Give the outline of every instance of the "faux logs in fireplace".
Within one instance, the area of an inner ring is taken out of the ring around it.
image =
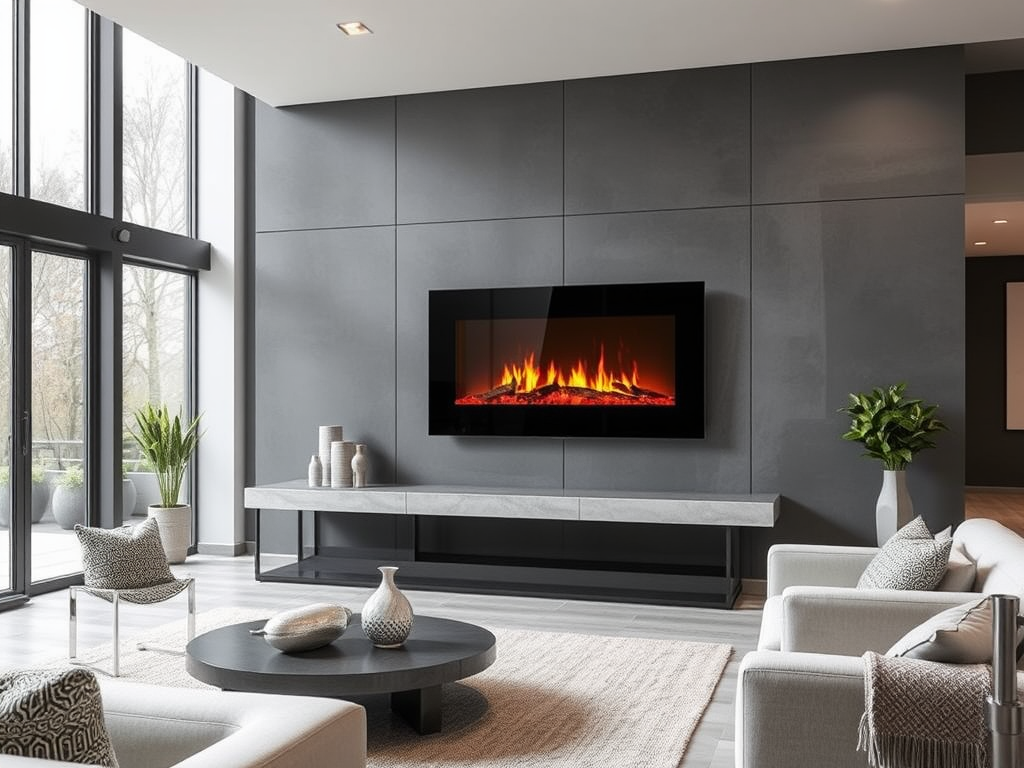
[[[699,282],[430,291],[430,374],[429,421],[431,434],[464,435],[626,437],[704,437],[704,284]]]

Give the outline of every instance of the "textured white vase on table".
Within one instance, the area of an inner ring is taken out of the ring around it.
[[[356,452],[351,461],[352,482],[354,487],[365,487],[367,484],[368,460],[366,453],[366,444],[357,444],[355,447]]]
[[[331,443],[335,441],[343,441],[343,426],[339,425],[326,425],[319,427],[319,455],[322,471],[322,485],[325,487],[331,487]]]
[[[912,501],[907,488],[905,470],[883,470],[883,480],[881,490],[876,503],[876,533],[879,546],[883,544],[900,528],[912,520],[914,516]]]
[[[398,568],[391,566],[382,566],[377,569],[382,573],[382,580],[380,585],[364,604],[361,614],[361,622],[364,633],[374,646],[380,648],[396,648],[402,645],[410,634],[413,624],[413,610],[408,600],[395,585],[394,575]]]

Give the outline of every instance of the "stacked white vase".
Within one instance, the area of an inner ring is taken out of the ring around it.
[[[322,469],[322,485],[325,487],[333,487],[331,475],[332,466],[331,445],[334,442],[343,440],[343,427],[339,425],[319,426],[319,456]]]
[[[353,487],[353,480],[351,462],[355,452],[355,443],[346,441],[333,441],[331,445],[331,488]]]

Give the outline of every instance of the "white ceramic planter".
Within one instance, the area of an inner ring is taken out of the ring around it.
[[[879,546],[883,544],[900,528],[911,521],[914,517],[913,506],[906,484],[906,470],[883,470],[883,484],[876,505],[876,533]]]
[[[173,507],[164,507],[157,505],[149,505],[148,510],[148,516],[156,519],[160,534],[162,545],[169,563],[173,564],[185,562],[188,548],[191,542],[191,531],[192,513],[190,505],[180,505]]]

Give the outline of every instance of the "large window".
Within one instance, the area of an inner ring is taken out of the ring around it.
[[[180,410],[187,416],[190,404],[190,363],[189,358],[191,277],[185,274],[125,263],[123,274],[123,415],[126,477],[132,481],[136,495],[133,515],[145,515],[147,506],[154,503],[155,477],[127,431],[136,428],[133,414],[147,403],[167,405],[173,415]],[[184,483],[180,502],[189,504],[188,483]]]
[[[188,116],[189,76],[187,62],[126,29],[123,34],[123,199],[125,220],[185,235],[188,227],[188,195],[189,123]]]
[[[150,502],[127,478],[133,471],[147,472],[126,433],[133,412],[147,401],[192,415],[195,270],[208,267],[209,245],[186,237],[191,229],[191,69],[183,60],[97,16],[73,0],[0,0],[0,377],[0,610],[24,603],[30,594],[62,587],[80,578],[80,552],[72,528],[77,522],[108,527],[129,520]]]
[[[86,9],[71,0],[30,0],[30,156],[31,160],[30,193],[34,199],[78,209],[86,208],[87,162],[87,104],[86,100],[87,40]]]

